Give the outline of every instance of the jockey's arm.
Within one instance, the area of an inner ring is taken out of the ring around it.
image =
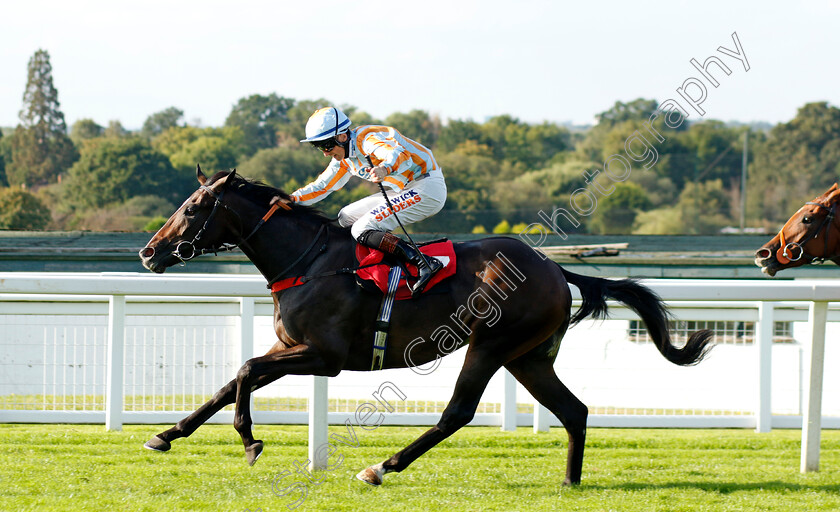
[[[294,201],[306,205],[313,204],[327,197],[330,193],[343,187],[350,178],[350,174],[345,166],[337,161],[332,161],[328,167],[311,183],[293,192],[291,196]]]

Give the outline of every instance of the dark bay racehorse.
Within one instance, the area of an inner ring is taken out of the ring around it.
[[[806,203],[787,221],[778,234],[755,253],[755,264],[761,268],[762,272],[773,277],[778,271],[808,264],[818,264],[828,260],[840,265],[840,220],[837,215],[840,202],[840,188],[836,183],[823,194]]]
[[[525,388],[563,423],[569,439],[565,484],[580,483],[588,409],[557,378],[552,366],[562,338],[569,326],[588,316],[604,317],[609,297],[628,305],[640,315],[661,355],[677,365],[691,365],[700,361],[710,347],[711,332],[696,331],[682,349],[673,345],[668,332],[666,310],[654,292],[630,280],[609,280],[572,274],[517,239],[497,237],[455,244],[457,271],[449,280],[449,294],[425,294],[416,299],[398,302],[394,307],[384,369],[426,364],[454,350],[439,343],[411,343],[419,336],[426,337],[442,326],[457,320],[462,329],[459,345],[469,345],[453,394],[438,424],[389,459],[363,470],[357,477],[373,485],[381,484],[384,473],[403,471],[414,460],[470,422],[489,379],[502,367],[506,367]],[[169,266],[230,245],[238,245],[270,283],[296,275],[319,276],[304,284],[273,293],[275,308],[274,323],[278,341],[265,355],[248,360],[234,378],[197,411],[147,442],[145,447],[166,452],[173,440],[188,436],[222,407],[235,402],[234,426],[244,443],[248,463],[253,464],[262,452],[263,443],[252,436],[249,393],[288,374],[336,375],[343,370],[370,371],[375,320],[382,297],[359,288],[351,274],[323,275],[355,265],[354,242],[348,230],[339,227],[313,209],[293,203],[283,191],[243,179],[232,172],[220,172],[208,180],[198,168],[197,175],[200,185],[140,252],[144,266],[160,274]],[[582,307],[571,317],[571,295],[568,282],[581,289]],[[498,314],[488,314],[495,304]]]

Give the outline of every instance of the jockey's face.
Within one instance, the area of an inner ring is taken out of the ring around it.
[[[344,144],[348,139],[347,133],[341,133],[336,136],[336,141],[340,143],[328,151],[322,151],[325,156],[331,157],[337,160],[342,160],[346,158],[346,152],[344,148],[341,144]]]

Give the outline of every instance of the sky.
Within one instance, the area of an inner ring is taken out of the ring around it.
[[[381,119],[392,113],[421,109],[446,119],[470,119],[481,122],[493,115],[508,114],[527,122],[590,124],[617,101],[631,101],[638,97],[677,101],[693,120],[787,122],[806,102],[825,101],[840,106],[840,69],[837,52],[840,47],[840,3],[824,1],[650,1],[427,0],[423,2],[369,1],[287,1],[148,0],[144,2],[89,0],[31,0],[0,2],[0,127],[17,125],[30,57],[40,48],[49,51],[55,85],[68,126],[85,117],[103,125],[117,119],[128,129],[139,129],[149,115],[173,106],[184,111],[187,123],[220,127],[238,99],[254,94],[275,94],[298,100],[324,98],[337,105],[352,105]],[[730,70],[729,76],[712,62],[708,70],[719,85],[715,88],[690,62],[693,58],[701,65],[714,55]],[[736,51],[735,33],[748,65],[717,50],[721,47]],[[706,95],[695,111],[678,90],[694,99]]]

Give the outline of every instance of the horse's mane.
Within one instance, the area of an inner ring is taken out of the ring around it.
[[[274,198],[279,197],[290,202],[291,209],[290,213],[295,215],[315,217],[323,222],[332,222],[336,220],[328,217],[322,213],[319,209],[291,202],[291,196],[280,189],[268,185],[259,181],[244,178],[236,174],[232,182],[226,185],[229,189],[259,205],[269,209]],[[233,171],[219,171],[206,182],[208,186],[229,175]]]

